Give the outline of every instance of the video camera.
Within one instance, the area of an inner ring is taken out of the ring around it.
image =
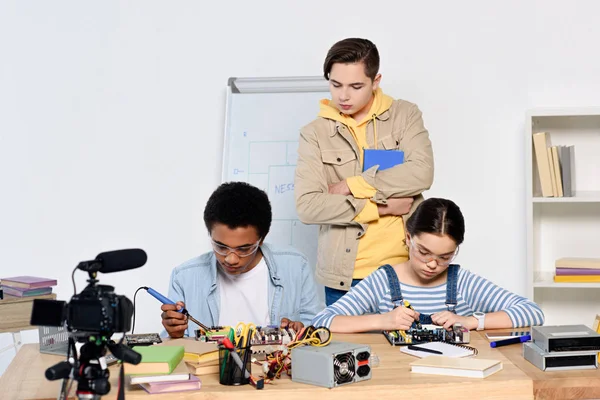
[[[132,302],[126,296],[114,294],[114,286],[98,285],[97,272],[107,273],[118,272],[143,266],[147,260],[147,254],[141,249],[128,249],[101,253],[94,260],[80,262],[74,270],[73,275],[77,269],[85,271],[89,274],[88,284],[82,292],[73,296],[69,302],[41,299],[34,299],[30,325],[66,327],[69,332],[69,344],[67,360],[47,369],[45,375],[48,380],[64,379],[61,395],[64,391],[69,377],[78,381],[77,394],[79,398],[96,399],[110,391],[109,372],[103,359],[108,348],[118,360],[137,365],[141,360],[141,355],[121,343],[116,343],[110,339],[114,333],[129,331],[134,310]],[[77,358],[75,341],[84,343]],[[69,355],[72,351],[74,362],[69,361]]]

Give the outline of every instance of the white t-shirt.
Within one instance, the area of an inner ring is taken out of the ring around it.
[[[268,268],[263,257],[260,262],[250,271],[239,275],[228,275],[222,268],[218,266],[218,281],[220,296],[220,307],[219,326],[235,326],[240,322],[248,323],[252,322],[257,326],[265,326],[270,324],[269,308],[268,303]]]

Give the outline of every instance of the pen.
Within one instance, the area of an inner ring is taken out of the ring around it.
[[[531,336],[529,335],[523,335],[525,336],[516,337],[503,340],[494,341],[490,342],[490,347],[494,348],[517,343],[522,343],[531,340]]]
[[[408,349],[413,350],[425,352],[435,354],[443,355],[443,352],[436,350],[425,348],[414,345],[410,345],[409,344]]]
[[[165,304],[176,304],[175,302],[169,299],[155,290],[149,287],[145,287],[149,294],[150,294],[158,300]],[[210,331],[210,328],[201,323],[191,316],[187,310],[184,308],[177,311],[182,313],[188,317],[188,319],[197,324],[201,328],[206,331]]]

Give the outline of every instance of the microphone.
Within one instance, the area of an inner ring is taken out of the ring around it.
[[[147,255],[145,251],[141,249],[123,249],[125,250],[120,250],[105,252],[98,254],[95,260],[80,262],[77,268],[87,272],[94,272],[98,271],[104,273],[109,273],[123,271],[138,268],[144,265],[147,260]]]

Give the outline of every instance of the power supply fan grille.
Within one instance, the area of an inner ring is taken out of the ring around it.
[[[354,377],[355,373],[355,359],[352,352],[347,353],[341,353],[336,355],[334,359],[334,377],[336,385],[353,382]]]

